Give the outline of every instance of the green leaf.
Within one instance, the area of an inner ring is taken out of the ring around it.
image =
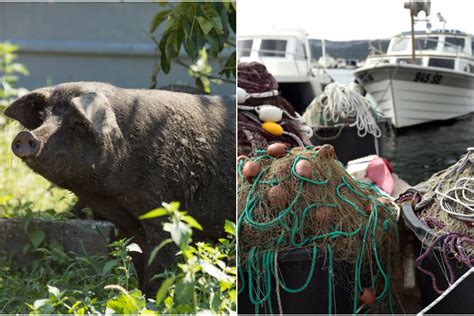
[[[191,37],[187,37],[184,41],[184,48],[186,53],[191,59],[193,61],[198,57],[199,53],[199,49],[196,45],[196,41],[192,38]]]
[[[102,270],[102,276],[104,276],[108,274],[117,264],[117,260],[109,260],[104,266]]]
[[[188,245],[190,237],[192,233],[192,231],[190,227],[179,221],[175,220],[171,223],[165,223],[163,227],[163,230],[170,232],[171,236],[172,239],[179,248],[182,249],[186,248]]]
[[[160,12],[159,12],[154,16],[150,25],[150,32],[153,33],[156,29],[169,15],[174,10],[165,10]]]
[[[224,280],[219,282],[219,287],[220,291],[224,292],[224,291],[228,289],[232,286],[235,286],[235,283],[228,280]]]
[[[214,58],[217,58],[220,52],[219,43],[215,36],[210,36],[207,38],[210,46],[209,55]]]
[[[228,292],[228,296],[232,302],[236,302],[237,300],[237,294],[236,290],[232,290]]]
[[[224,67],[220,72],[220,74],[225,74],[227,78],[230,78],[231,76],[235,78],[236,74],[236,52],[234,51],[229,57]]]
[[[203,230],[203,228],[192,216],[186,215],[188,216],[184,216],[183,221],[184,221],[190,226],[197,229],[202,230]]]
[[[162,241],[159,245],[154,248],[151,253],[148,260],[148,265],[149,267],[154,260],[159,251],[165,246],[173,242],[173,240],[171,239],[165,239],[167,240]]]
[[[159,45],[160,53],[161,54],[160,57],[161,60],[160,65],[162,69],[165,74],[168,74],[170,69],[170,63],[167,55],[166,54],[166,47],[169,36],[169,33],[164,35],[163,36],[160,41]]]
[[[53,286],[47,285],[48,289],[48,292],[58,299],[59,299],[61,294],[59,289]]]
[[[201,269],[202,267],[203,271],[213,277],[219,281],[227,279],[228,277],[226,274],[219,269],[213,265],[205,261],[200,261]]]
[[[237,33],[236,28],[236,12],[235,8],[232,8],[228,14],[228,18],[230,26],[232,30],[235,34]]]
[[[147,219],[155,218],[160,217],[166,215],[168,215],[168,211],[164,208],[159,208],[152,210],[144,214],[139,217],[140,220]]]
[[[176,277],[172,276],[174,277],[167,278],[161,285],[156,295],[156,306],[160,306],[159,305],[165,297],[169,288],[174,284]]]
[[[227,220],[225,220],[224,231],[233,236],[235,236],[236,226],[234,222]]]
[[[139,245],[135,243],[132,243],[128,245],[127,244],[126,249],[130,252],[135,252],[142,253],[142,250]]]
[[[213,24],[208,20],[204,17],[199,16],[196,19],[204,35],[207,36],[209,33],[213,28]]]
[[[174,299],[177,304],[187,305],[191,305],[192,295],[193,297],[194,291],[194,283],[191,277],[187,274],[185,277],[176,282],[174,295]]]
[[[37,310],[44,306],[45,305],[49,303],[49,300],[47,299],[38,299],[40,300],[36,300],[33,305],[35,310]]]
[[[10,200],[14,197],[10,195],[6,195],[1,197],[0,198],[0,205],[4,205]]]
[[[212,24],[218,33],[221,34],[223,33],[223,28],[221,19],[215,8],[213,3],[201,3],[201,8],[205,15]]]
[[[221,306],[222,301],[219,294],[214,292],[212,292],[210,296],[211,300],[210,301],[211,309],[216,313],[218,313],[220,309],[220,304]]]
[[[45,240],[46,235],[44,231],[39,229],[30,233],[29,236],[30,241],[32,244],[34,248],[38,248],[41,243]]]
[[[17,63],[12,63],[14,64],[9,65],[8,70],[12,72],[12,73],[14,72],[19,73],[25,76],[28,76],[29,74],[29,72],[25,66],[21,64]]]
[[[171,213],[177,212],[179,210],[180,206],[180,202],[175,202],[177,201],[169,203],[163,202],[162,201],[162,206],[166,209]]]

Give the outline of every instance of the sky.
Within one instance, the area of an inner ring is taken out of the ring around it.
[[[311,37],[338,41],[364,39],[371,39],[388,38],[401,32],[410,30],[410,11],[404,8],[404,0],[269,0],[237,0],[238,24],[238,33],[243,34],[270,29],[274,27],[288,29],[305,29]],[[431,0],[431,22],[433,30],[443,27],[436,16],[439,11],[446,21],[446,29],[457,29],[474,35],[474,0]],[[415,29],[426,30],[426,22],[417,22]],[[424,17],[424,12],[420,12],[420,17]]]

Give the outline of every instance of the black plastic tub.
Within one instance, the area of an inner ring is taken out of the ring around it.
[[[429,313],[452,314],[472,314],[474,311],[474,274],[472,274],[462,282],[442,300],[427,312]],[[424,244],[424,241],[431,240],[430,235],[430,228],[426,225],[417,217],[409,203],[402,204],[402,215],[407,225],[413,232],[419,240],[420,253],[426,249],[428,245]],[[449,286],[446,276],[447,270],[443,261],[442,254],[439,249],[434,248],[428,256],[423,261],[421,266],[435,275],[438,287],[443,290],[448,288]],[[419,272],[419,276],[421,297],[423,306],[425,307],[432,303],[440,295],[433,288],[433,283],[432,278],[424,273]],[[464,265],[460,265],[456,259],[452,258],[449,263],[454,272],[456,279],[460,277],[470,269]]]
[[[376,139],[372,134],[368,134],[363,137],[359,137],[357,133],[357,127],[344,126],[334,127],[320,127],[313,130],[313,135],[310,141],[315,145],[331,144],[334,147],[338,160],[345,164],[350,161],[359,158],[374,154],[377,154],[376,147],[376,143],[378,144],[379,154],[381,157],[383,149],[383,140],[387,120],[381,120],[377,123],[382,132],[382,136]]]
[[[325,253],[318,248],[318,256],[314,273],[307,288],[300,293],[288,293],[280,287],[280,293],[283,314],[328,314],[328,261]],[[279,268],[281,273],[281,277],[285,282],[286,286],[290,288],[297,288],[302,286],[307,279],[312,263],[312,248],[292,250],[279,258]],[[353,293],[352,289],[343,288],[341,285],[348,284],[342,279],[352,276],[354,267],[346,263],[342,263],[335,261],[333,263],[333,300],[332,313],[348,314],[353,312]],[[244,271],[243,276],[245,279],[245,287],[242,293],[238,297],[238,314],[255,314],[255,306],[251,303],[248,293],[248,274]],[[274,278],[272,278],[272,291],[270,296],[272,304],[273,314],[279,314],[279,310],[275,288],[276,286]],[[264,314],[270,313],[267,302],[260,306],[259,313]]]

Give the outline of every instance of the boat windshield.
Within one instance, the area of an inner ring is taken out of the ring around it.
[[[270,40],[262,39],[261,44],[258,55],[261,57],[285,57],[286,51],[287,41],[285,40]]]
[[[249,57],[251,53],[252,43],[253,45],[253,40],[239,40],[238,43],[238,52],[240,57]]]
[[[443,50],[446,52],[454,53],[458,53],[463,51],[464,50],[465,42],[464,38],[452,37],[447,37],[446,36]]]
[[[437,49],[438,41],[438,37],[426,37],[422,38],[416,38],[416,49],[419,50],[435,50]]]
[[[306,52],[304,44],[305,43],[299,42],[296,43],[295,52],[295,58],[297,59],[301,59],[306,60],[307,58]]]
[[[410,39],[408,38],[395,38],[392,46],[391,51],[395,52],[404,51],[408,50]]]

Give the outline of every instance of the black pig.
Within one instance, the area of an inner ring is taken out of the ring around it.
[[[151,276],[167,267],[173,262],[175,249],[164,249],[151,267],[145,267],[147,256],[155,245],[168,236],[163,231],[159,219],[141,221],[136,218],[152,209],[161,206],[162,201],[180,201],[185,210],[203,224],[205,229],[201,238],[217,236],[222,230],[225,219],[233,219],[235,215],[235,97],[200,96],[174,92],[155,90],[121,89],[105,83],[89,82],[75,82],[35,90],[12,103],[5,111],[5,115],[19,121],[27,130],[21,131],[12,142],[12,151],[32,169],[54,183],[75,193],[82,205],[92,208],[97,218],[109,220],[118,226],[123,236],[134,236],[134,240],[142,247],[143,255],[137,254],[133,257],[139,276],[141,287],[150,294],[157,287],[147,283]]]

